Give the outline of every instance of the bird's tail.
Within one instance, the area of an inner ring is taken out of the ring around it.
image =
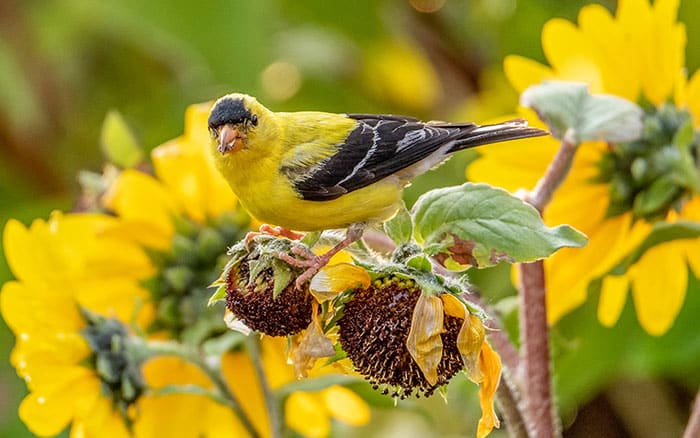
[[[465,136],[457,140],[454,144],[447,152],[449,153],[482,145],[510,140],[520,139],[548,135],[547,131],[528,126],[527,120],[522,119],[515,119],[501,123],[488,125],[478,126],[471,130],[465,132]]]

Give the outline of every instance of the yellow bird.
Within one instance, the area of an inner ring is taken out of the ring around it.
[[[292,230],[307,231],[348,228],[346,238],[327,253],[302,260],[285,256],[288,262],[309,268],[296,282],[300,287],[337,252],[360,238],[366,225],[388,220],[397,212],[401,204],[403,189],[412,179],[445,161],[453,152],[495,142],[546,135],[545,131],[529,127],[523,119],[482,126],[471,123],[422,122],[415,118],[395,115],[339,114],[312,111],[294,112],[272,112],[252,97],[244,94],[229,94],[217,100],[212,109],[208,121],[215,163],[244,207],[257,219]]]

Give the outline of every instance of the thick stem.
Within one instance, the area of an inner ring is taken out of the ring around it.
[[[254,335],[247,336],[246,344],[247,349],[254,367],[255,372],[261,387],[263,394],[270,422],[271,438],[280,438],[283,434],[283,428],[282,415],[280,409],[280,402],[273,393],[269,385],[262,363],[262,357],[260,349],[260,339]]]
[[[690,416],[685,430],[682,438],[693,438],[700,437],[700,393],[699,391],[693,403],[693,404]]]
[[[148,356],[168,355],[178,357],[191,363],[196,366],[212,381],[218,393],[217,401],[225,401],[225,404],[230,407],[248,433],[253,438],[259,438],[260,435],[242,408],[239,400],[231,391],[222,374],[218,366],[213,366],[203,358],[201,354],[196,350],[185,346],[176,342],[166,341],[148,341],[145,345]]]
[[[531,436],[542,438],[549,438],[557,435],[554,419],[551,385],[551,377],[549,347],[549,336],[546,312],[543,261],[518,265],[521,284],[520,296],[520,313],[521,361],[523,382],[526,386],[523,391],[526,423]]]
[[[523,377],[525,386],[523,393],[525,408],[524,415],[529,434],[539,438],[548,438],[558,436],[560,432],[555,419],[555,412],[552,400],[551,377],[551,364],[549,348],[549,333],[547,320],[545,276],[543,260],[519,265],[520,283],[520,311],[521,369],[518,375]],[[551,200],[554,193],[563,183],[571,168],[578,145],[572,139],[572,132],[566,132],[558,151],[542,177],[531,192],[524,198],[542,213]]]

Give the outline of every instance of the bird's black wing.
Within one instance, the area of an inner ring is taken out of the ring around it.
[[[301,178],[295,178],[293,182],[296,190],[304,199],[317,201],[332,200],[344,194],[369,185],[422,160],[447,143],[462,139],[466,133],[476,128],[475,124],[425,124],[413,118],[388,115],[349,114],[348,117],[357,120],[358,125],[342,144],[337,145],[337,153],[309,169]]]

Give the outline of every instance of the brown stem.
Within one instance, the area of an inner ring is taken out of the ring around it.
[[[520,276],[520,324],[521,356],[522,376],[526,385],[524,392],[524,415],[529,434],[539,438],[549,438],[560,435],[558,424],[555,420],[555,412],[552,400],[551,377],[551,364],[549,346],[549,335],[547,319],[545,274],[543,261],[520,264],[518,268]],[[525,199],[542,213],[551,200],[554,193],[562,184],[569,172],[578,146],[567,132],[564,136],[559,149],[545,173]]]
[[[549,203],[554,193],[563,182],[570,170],[575,154],[578,145],[571,139],[571,134],[567,132],[561,142],[559,150],[548,167],[544,175],[529,194],[525,200],[542,212]]]
[[[519,270],[521,285],[519,297],[520,301],[520,323],[522,376],[526,386],[524,392],[525,416],[529,432],[532,436],[540,438],[548,438],[556,436],[556,430],[553,415],[549,345],[549,337],[546,312],[543,261],[539,261],[532,263],[519,264]]]
[[[700,437],[700,391],[694,400],[690,416],[685,430],[682,438],[695,438]]]

